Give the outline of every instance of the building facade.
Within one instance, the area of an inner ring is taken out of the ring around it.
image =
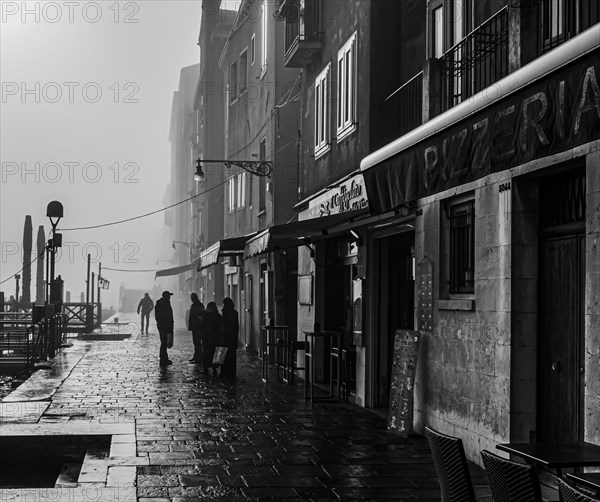
[[[427,425],[462,438],[469,458],[479,462],[479,451],[500,442],[541,440],[599,442],[599,410],[600,240],[600,30],[598,4],[591,0],[415,0],[411,2],[355,0],[244,0],[217,58],[223,85],[214,106],[222,112],[222,129],[198,141],[198,155],[204,159],[253,160],[271,162],[272,177],[256,177],[234,167],[213,166],[216,199],[200,208],[213,214],[199,233],[204,238],[221,211],[223,226],[202,243],[201,274],[222,268],[222,276],[205,276],[206,300],[232,296],[241,314],[243,342],[250,351],[260,349],[259,332],[265,323],[286,324],[298,339],[317,328],[340,333],[352,401],[390,414],[395,334],[402,329],[420,333],[414,390],[414,428],[419,432]],[[319,377],[324,383],[331,363],[327,347],[318,347],[315,357]],[[222,152],[206,153],[222,132]]]
[[[219,59],[236,17],[236,11],[221,9],[221,1],[205,1],[202,6],[202,17],[198,43],[200,50],[200,76],[196,90],[194,106],[196,111],[198,133],[194,147],[194,170],[198,159],[223,159],[225,154],[225,76],[218,64]],[[196,217],[198,242],[201,253],[216,243],[224,236],[224,205],[226,175],[219,166],[212,164],[203,164],[203,177],[195,182],[198,196],[193,201],[194,206],[192,210]],[[224,265],[218,262],[209,267],[198,264],[193,271],[197,281],[196,290],[200,299],[205,305],[211,301],[220,302],[224,296]],[[189,175],[192,180],[195,171],[190,170]]]
[[[282,63],[283,27],[273,19],[276,4],[269,0],[242,2],[218,60],[218,66],[223,75],[221,105],[224,112],[224,148],[222,157],[203,157],[209,160],[229,160],[240,163],[268,163],[269,176],[257,175],[234,164],[229,169],[221,162],[205,164],[223,175],[223,231],[218,240],[203,251],[200,268],[205,271],[221,263],[224,268],[223,295],[232,298],[240,313],[240,341],[247,349],[257,351],[259,347],[261,326],[272,323],[295,325],[296,307],[295,283],[296,249],[273,253],[259,252],[244,255],[246,241],[274,225],[288,221],[295,216],[293,204],[297,199],[297,121],[299,106],[297,97],[299,72],[285,68]]]
[[[422,3],[426,10],[426,40],[421,69],[387,101],[409,117],[422,112],[422,124],[411,128],[390,114],[384,127],[399,134],[361,162],[372,215],[393,212],[407,215],[397,223],[409,225],[403,235],[414,249],[414,287],[409,291],[414,301],[414,327],[422,333],[415,385],[415,424],[418,430],[427,425],[462,438],[469,458],[478,461],[481,448],[493,449],[497,442],[560,441],[599,441],[598,351],[600,274],[597,244],[599,232],[600,95],[598,91],[600,31],[597,3],[586,1],[481,2],[436,0]],[[365,329],[373,342],[391,334],[381,332],[380,300],[386,292],[380,281],[390,270],[377,271],[379,253],[396,251],[372,231],[368,246],[371,277]],[[367,369],[367,395],[380,388]],[[415,101],[413,83],[420,81],[422,96]]]
[[[166,199],[169,204],[188,199],[195,193],[192,166],[193,141],[196,134],[196,121],[194,107],[194,95],[199,75],[200,66],[196,64],[182,69],[180,73],[179,88],[173,94],[169,139],[171,146],[171,179]],[[174,275],[172,303],[175,312],[179,317],[184,315],[189,302],[189,292],[194,285],[190,263],[197,258],[198,251],[195,238],[195,217],[188,204],[181,204],[168,210],[165,216],[165,223],[170,228],[172,245],[174,252],[172,260],[177,267],[159,272],[158,276]]]
[[[356,402],[369,407],[389,409],[394,335],[398,329],[416,329],[422,334],[415,385],[415,427],[428,425],[463,438],[469,457],[478,461],[480,450],[504,441],[598,440],[597,336],[599,276],[596,243],[598,232],[598,53],[599,33],[597,4],[588,1],[474,2],[467,0],[407,2],[345,2],[339,13],[310,26],[317,16],[331,16],[340,2],[280,2],[287,32],[297,37],[287,47],[287,62],[304,67],[299,218],[323,217],[346,210],[349,220],[330,220],[327,239],[314,239],[310,249],[299,248],[298,281],[308,278],[314,302],[298,305],[298,332],[309,331],[316,322],[327,330],[341,330],[356,353]],[[370,215],[357,213],[363,191]],[[355,175],[357,158],[362,167]]]

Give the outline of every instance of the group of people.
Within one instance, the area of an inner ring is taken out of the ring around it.
[[[219,365],[221,368],[220,375],[227,378],[236,378],[236,352],[238,344],[239,326],[239,317],[231,298],[224,298],[221,313],[219,313],[216,303],[211,301],[205,307],[196,293],[191,293],[191,304],[187,321],[187,329],[191,331],[194,347],[194,353],[189,362],[195,364],[202,364],[202,373],[207,374],[212,370],[213,375],[217,376]],[[168,357],[168,337],[173,335],[174,321],[170,298],[173,294],[168,291],[164,291],[161,297],[153,307],[160,337],[160,346],[159,357],[161,366],[167,366],[172,364]],[[225,358],[222,364],[214,361],[216,347],[227,347]],[[148,295],[147,293],[137,310],[142,312],[142,331],[143,333],[144,313],[142,303]],[[146,334],[148,326],[148,318],[146,318]]]

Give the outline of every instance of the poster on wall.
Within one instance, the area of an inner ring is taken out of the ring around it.
[[[429,258],[425,257],[418,265],[417,275],[418,279],[417,286],[417,314],[418,328],[420,331],[433,332],[433,264]]]
[[[352,292],[353,290],[352,299],[352,333],[353,337],[352,341],[353,345],[360,347],[363,346],[362,313],[363,306],[362,305],[362,279],[358,278],[353,279]]]
[[[413,410],[414,404],[413,391],[420,335],[419,331],[399,329],[395,331],[390,390],[390,399],[388,423],[388,430],[395,432],[407,438],[413,429]]]

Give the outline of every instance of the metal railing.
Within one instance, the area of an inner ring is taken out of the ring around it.
[[[33,367],[33,361],[31,347],[34,330],[31,314],[27,315],[22,312],[0,312],[0,374],[9,373],[18,373],[25,370],[30,371]]]
[[[6,312],[0,312],[0,373],[16,374],[33,372],[35,362],[48,360],[54,357],[65,342],[67,319],[64,314],[54,314],[35,323],[30,312],[27,318],[24,313]]]
[[[400,87],[384,100],[383,105],[383,115],[382,130],[376,141],[382,145],[390,142],[422,124],[423,96],[423,72],[420,72]]]
[[[320,41],[321,37],[321,0],[287,0],[291,2],[287,10],[285,25],[285,57],[288,58],[291,52],[295,50],[301,41]]]
[[[537,0],[530,6],[534,8],[534,13],[537,29],[537,52],[538,56],[554,48],[596,24],[600,22],[600,3],[596,0]]]
[[[83,303],[69,302],[62,305],[63,311],[67,317],[68,327],[68,331],[78,333],[83,332],[87,333],[100,326],[101,320],[101,313],[102,303]]]
[[[508,7],[504,7],[493,16],[483,23],[450,49],[440,58],[441,66],[442,90],[442,112],[470,97],[481,90],[491,85],[508,74],[508,46],[509,36]]]

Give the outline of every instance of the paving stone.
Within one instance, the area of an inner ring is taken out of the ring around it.
[[[200,374],[196,366],[187,364],[193,345],[188,332],[176,331],[177,343],[168,353],[174,365],[162,370],[158,367],[159,340],[156,333],[123,341],[82,342],[71,358],[70,372],[52,382],[52,395],[21,420],[10,419],[1,429],[13,434],[103,434],[113,436],[106,482],[120,488],[135,475],[137,483],[137,497],[140,502],[172,502],[188,500],[374,500],[439,501],[439,485],[426,441],[418,435],[405,438],[387,432],[386,419],[367,410],[345,403],[306,403],[304,398],[302,381],[290,386],[277,381],[275,374],[266,386],[261,380],[261,363],[255,355],[240,351],[238,355],[238,378],[234,383]],[[105,491],[100,500],[122,501],[136,500],[134,491],[108,499]],[[486,480],[482,470],[474,467],[473,480]],[[138,321],[137,316],[121,313],[122,320]]]
[[[176,475],[137,475],[137,485],[142,488],[149,487],[160,487],[177,486],[179,485],[178,476]]]
[[[189,475],[183,474],[178,476],[181,486],[186,487],[209,486],[216,486],[220,485],[216,475]]]
[[[111,466],[108,470],[108,475],[106,483],[107,487],[135,486],[136,482],[136,467],[132,466]]]

